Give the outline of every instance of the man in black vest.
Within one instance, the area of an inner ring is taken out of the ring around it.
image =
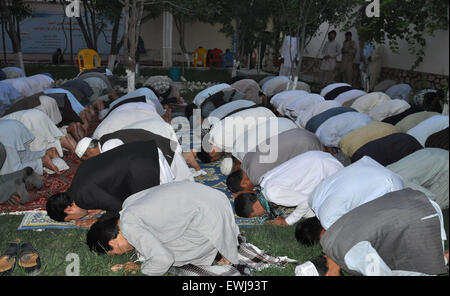
[[[177,142],[147,130],[135,128],[137,129],[124,129],[102,136],[99,140],[88,138],[83,138],[77,145],[75,152],[80,159],[86,160],[96,156],[102,153],[116,148],[124,144],[147,141],[154,141],[173,171],[176,181],[193,181],[192,175],[188,168],[187,164],[196,169],[200,169],[198,164],[194,158],[190,158],[188,153],[182,153],[181,148]]]
[[[166,160],[160,160],[157,144],[153,141],[126,144],[85,161],[80,165],[71,185],[67,192],[57,194],[49,198],[46,205],[48,216],[57,221],[66,221],[79,220],[87,216],[92,216],[101,212],[101,210],[119,212],[125,199],[138,192],[162,184],[171,182],[170,178],[166,178],[168,165]],[[96,219],[89,219],[88,222],[76,221],[78,226],[90,226]]]
[[[388,193],[381,197],[353,209],[341,217],[325,231],[318,223],[318,219],[300,223],[302,230],[297,226],[296,235],[298,239],[305,236],[306,232],[314,233],[320,240],[324,255],[315,258],[301,265],[296,268],[296,275],[337,276],[341,274],[341,268],[352,275],[378,276],[434,275],[448,273],[448,250],[444,251],[446,237],[442,212],[439,206],[428,198],[421,192],[408,188]]]

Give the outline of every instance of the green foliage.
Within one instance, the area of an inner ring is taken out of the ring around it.
[[[408,45],[408,49],[409,53],[416,56],[416,60],[411,70],[413,70],[418,67],[423,60],[425,54],[426,42],[426,36],[432,36],[438,30],[448,30],[448,1],[436,0],[380,0],[380,18],[371,18],[365,17],[365,13],[366,1],[360,0],[358,4],[362,5],[362,9],[355,13],[353,20],[360,19],[359,35],[362,40],[373,40],[379,43],[387,43],[392,51],[398,53],[399,47],[399,40],[405,40]],[[359,14],[359,18],[355,17]]]

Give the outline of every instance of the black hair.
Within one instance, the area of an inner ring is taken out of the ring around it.
[[[109,242],[117,237],[119,230],[118,221],[120,217],[119,213],[113,212],[108,212],[103,215],[99,219],[90,229],[87,234],[87,238],[86,242],[90,250],[99,254],[105,254],[112,249]]]
[[[201,162],[205,164],[207,163],[211,163],[212,161],[212,159],[209,153],[208,153],[202,149],[201,151],[197,153],[197,156]]]
[[[351,32],[347,32],[346,31],[345,36],[352,36],[352,33]]]
[[[427,93],[424,95],[423,106],[426,111],[433,112],[441,113],[444,111],[440,102],[444,97],[444,93],[440,90],[435,93],[431,92]]]
[[[333,30],[329,32],[328,35],[332,34],[337,35],[336,31],[334,30]]]
[[[254,193],[243,193],[236,197],[234,201],[235,212],[239,217],[248,218],[250,217],[253,211],[253,206],[258,199]]]
[[[193,103],[192,103],[188,105],[187,105],[185,109],[185,115],[189,120],[191,116],[193,116],[194,109],[197,109],[197,105]]]
[[[66,192],[62,192],[64,193],[58,193],[50,197],[47,201],[46,206],[46,210],[49,217],[54,220],[59,222],[63,222],[67,215],[64,211],[67,207],[71,206],[73,202]]]
[[[243,189],[240,184],[241,184],[243,178],[243,174],[241,169],[237,170],[238,171],[233,172],[227,177],[226,184],[228,188],[232,193],[236,193],[242,191]]]
[[[329,269],[327,261],[324,255],[323,255],[316,257],[309,261],[314,265],[317,270],[319,274],[319,276],[325,276]]]
[[[312,246],[320,241],[320,235],[323,228],[322,227],[317,217],[313,217],[302,221],[296,225],[295,234],[296,240],[301,244],[305,246]]]

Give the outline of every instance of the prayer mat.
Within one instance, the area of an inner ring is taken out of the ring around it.
[[[239,235],[239,239],[240,243],[238,251],[239,263],[238,265],[222,265],[198,266],[190,264],[179,267],[171,267],[168,272],[168,273],[180,276],[251,276],[253,271],[260,271],[269,267],[276,267],[283,268],[286,264],[298,262],[285,256],[281,257],[272,256],[259,249],[259,248],[247,242],[244,236]]]
[[[0,215],[11,214],[19,215],[27,212],[38,211],[45,211],[45,207],[47,199],[54,194],[61,192],[65,192],[70,186],[73,178],[79,165],[81,162],[75,154],[66,152],[65,151],[63,159],[69,167],[69,169],[65,171],[60,175],[53,174],[55,175],[44,174],[43,179],[43,187],[39,190],[35,189],[30,192],[30,202],[24,205],[13,206],[6,203],[0,205]]]
[[[204,164],[199,161],[199,164],[202,170],[208,174],[195,177],[195,181],[216,189],[226,194],[226,195],[230,200],[234,213],[234,201],[232,197],[232,193],[228,189],[226,183],[227,176],[223,175],[220,170],[221,161],[216,162],[208,164]],[[235,215],[236,224],[241,228],[250,227],[260,226],[264,225],[259,222],[259,218],[242,218]],[[282,216],[286,217],[293,212],[294,208],[279,207],[283,215]]]
[[[32,230],[41,231],[47,229],[74,229],[72,228],[81,229],[85,229],[77,226],[71,222],[59,222],[55,221],[48,217],[46,211],[35,211],[26,213],[18,229],[19,230]]]
[[[65,161],[69,168],[60,175],[55,174],[51,175],[44,173],[43,178],[43,187],[39,190],[35,189],[29,192],[31,201],[24,205],[14,206],[10,205],[7,203],[0,205],[0,215],[12,214],[17,215],[21,215],[28,212],[39,211],[45,211],[46,209],[45,205],[48,198],[57,193],[64,192],[70,187],[73,178],[81,162],[81,160],[73,153],[64,150],[63,160]],[[88,135],[92,135],[99,123],[98,121],[89,126]]]

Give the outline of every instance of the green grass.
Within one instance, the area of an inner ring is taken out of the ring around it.
[[[80,259],[80,276],[119,276],[132,274],[115,273],[110,270],[111,266],[133,260],[131,253],[119,256],[96,255],[90,252],[85,242],[87,230],[48,230],[41,232],[17,230],[23,216],[6,215],[8,216],[0,216],[0,236],[1,240],[0,253],[6,248],[9,242],[29,242],[39,251],[42,263],[41,276],[64,276],[71,261],[66,261],[66,256],[72,253],[77,254]],[[276,256],[287,256],[302,263],[321,254],[321,249],[319,245],[307,248],[300,246],[295,239],[294,234],[295,227],[279,227],[268,225],[257,227],[240,229],[248,241],[270,254]],[[272,267],[259,272],[254,272],[254,276],[293,276],[296,264],[287,264],[284,268]],[[443,211],[447,236],[449,235],[449,209]],[[23,276],[27,274],[17,265],[12,275],[17,276]],[[139,271],[136,275],[143,275]],[[448,240],[446,246],[448,249]]]

